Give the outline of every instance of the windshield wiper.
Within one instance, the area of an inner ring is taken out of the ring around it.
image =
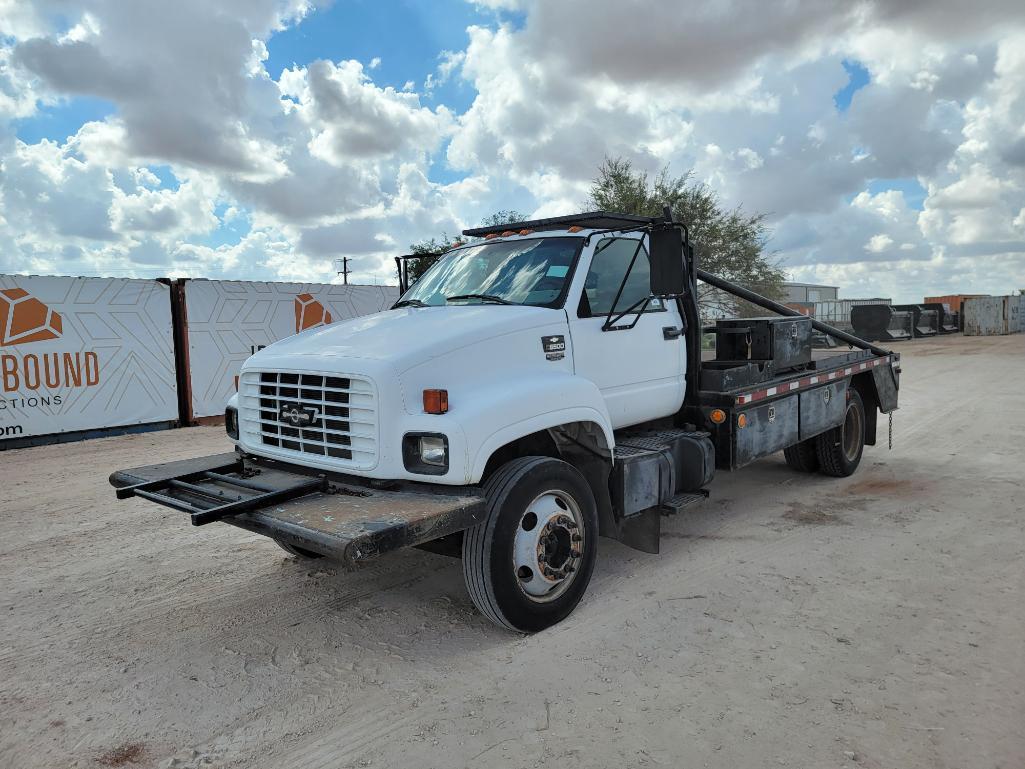
[[[394,304],[392,308],[393,309],[410,306],[417,307],[428,307],[429,305],[418,299],[408,299],[404,300],[401,300]]]
[[[478,293],[467,293],[469,294],[456,295],[447,297],[446,301],[469,299],[479,299],[483,302],[489,302],[507,305],[517,304],[495,295]]]

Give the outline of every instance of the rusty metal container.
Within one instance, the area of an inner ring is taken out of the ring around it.
[[[939,303],[946,304],[949,308],[950,312],[958,314],[960,330],[964,331],[964,311],[963,304],[968,299],[989,296],[980,294],[956,294],[939,296],[924,297],[923,304]]]
[[[999,296],[995,297],[979,297],[966,300],[964,306],[964,335],[975,336],[1003,335],[1022,332],[1025,328],[1025,309],[1020,296]]]

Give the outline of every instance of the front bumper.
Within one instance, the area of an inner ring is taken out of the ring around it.
[[[422,544],[470,527],[484,519],[485,503],[479,488],[398,482],[388,489],[375,488],[356,477],[313,473],[307,468],[235,453],[229,453],[117,471],[109,477],[120,498],[138,495],[162,505],[189,512],[195,525],[217,520],[346,562],[359,562],[394,549]],[[245,491],[259,487],[255,493]]]

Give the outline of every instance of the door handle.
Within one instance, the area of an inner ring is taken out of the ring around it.
[[[668,326],[662,328],[663,336],[664,340],[674,340],[681,337],[684,329]]]

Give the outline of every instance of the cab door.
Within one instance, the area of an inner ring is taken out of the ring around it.
[[[576,306],[567,305],[575,373],[594,382],[602,393],[615,429],[674,414],[682,406],[685,389],[686,337],[682,332],[683,321],[675,303],[652,298],[638,318],[635,310],[615,322],[613,329],[603,331],[611,310],[614,317],[650,295],[650,270],[648,256],[643,240],[636,237],[604,237],[596,243]]]

